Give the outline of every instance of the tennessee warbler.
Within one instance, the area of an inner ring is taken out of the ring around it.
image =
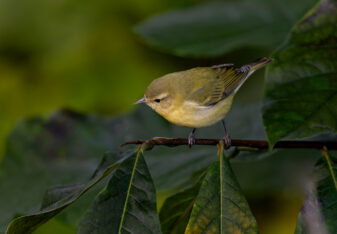
[[[225,134],[224,138],[227,149],[230,145],[230,138],[225,126],[224,118],[229,111],[236,93],[242,85],[253,72],[265,66],[274,60],[267,58],[261,58],[256,61],[238,68],[234,68],[232,64],[225,64],[208,67],[199,67],[183,71],[168,74],[154,80],[147,88],[144,97],[133,104],[145,103],[170,122],[177,125],[194,128],[190,134],[188,140],[189,146],[195,143],[194,133],[196,128],[207,127],[221,120],[225,129]]]

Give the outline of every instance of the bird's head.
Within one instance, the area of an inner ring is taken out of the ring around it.
[[[143,98],[140,99],[133,104],[136,104],[145,103],[153,109],[160,114],[165,116],[166,113],[170,111],[170,106],[171,108],[173,94],[171,91],[171,84],[170,79],[165,79],[165,77],[163,77],[153,81],[147,88]]]

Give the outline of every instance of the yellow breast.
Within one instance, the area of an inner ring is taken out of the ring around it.
[[[173,123],[177,125],[194,128],[198,128],[205,127],[209,126],[223,119],[226,115],[230,109],[233,101],[234,93],[229,96],[215,105],[211,106],[201,106],[194,102],[186,101],[182,102],[179,106],[176,105],[167,112],[165,113],[160,113],[164,118]]]

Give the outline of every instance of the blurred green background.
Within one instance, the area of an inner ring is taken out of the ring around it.
[[[141,96],[145,88],[151,80],[166,73],[185,68],[187,62],[156,52],[140,43],[132,32],[131,27],[145,18],[168,9],[189,5],[197,1],[160,1],[150,0],[140,1],[136,0],[108,1],[103,0],[95,1],[46,1],[0,0],[0,151],[3,152],[4,141],[5,137],[18,119],[29,116],[47,114],[58,108],[66,107],[83,112],[94,112],[102,114],[114,114],[123,112],[133,108],[132,103]]]
[[[0,153],[0,161],[3,155],[6,137],[17,121],[25,117],[40,115],[46,116],[60,108],[67,108],[84,113],[96,113],[102,115],[115,115],[130,111],[135,107],[131,104],[142,96],[147,85],[154,79],[167,73],[199,66],[205,66],[223,63],[233,63],[242,65],[263,56],[268,56],[274,50],[275,46],[253,48],[247,47],[238,48],[220,57],[198,59],[178,57],[161,52],[145,45],[140,38],[132,31],[132,27],[149,17],[173,9],[182,8],[205,2],[205,0],[115,0],[111,1],[103,0],[94,1],[82,0],[35,0],[31,1],[17,0],[0,0]],[[266,188],[256,189],[260,193],[250,195],[252,209],[258,220],[262,233],[292,233],[295,227],[296,218],[302,203],[300,189],[294,189],[297,185],[292,184],[289,189],[277,188],[272,192],[262,191]],[[282,164],[284,158],[272,158],[251,164],[236,166],[236,172],[241,172],[243,187],[254,187],[254,182],[249,181],[245,175],[248,166],[250,172],[264,168],[270,173],[274,173],[278,165],[282,165],[282,172],[296,173],[301,162],[289,164]],[[263,94],[263,79],[264,71],[258,71],[242,88],[236,98],[234,107],[260,101]],[[75,229],[54,219],[36,232],[38,233],[73,233]],[[309,161],[302,175],[306,175],[313,165]],[[271,180],[267,183],[276,186],[280,183]],[[307,162],[305,153],[298,157]],[[287,169],[292,164],[293,168]]]

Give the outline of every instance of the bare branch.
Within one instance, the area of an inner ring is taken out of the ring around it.
[[[337,150],[337,141],[317,141],[295,140],[289,140],[285,141],[277,141],[273,148],[296,148],[317,149],[321,149],[325,146],[328,150]],[[167,138],[157,137],[149,140],[140,140],[130,141],[123,144],[121,146],[132,144],[140,144],[147,143],[153,146],[160,145],[171,147],[174,147],[184,145],[188,145],[188,138]],[[251,140],[231,139],[231,146],[238,147],[249,147],[258,149],[262,150],[263,149],[268,149],[269,146],[267,141],[259,140]],[[195,139],[195,145],[217,145],[221,139]]]

